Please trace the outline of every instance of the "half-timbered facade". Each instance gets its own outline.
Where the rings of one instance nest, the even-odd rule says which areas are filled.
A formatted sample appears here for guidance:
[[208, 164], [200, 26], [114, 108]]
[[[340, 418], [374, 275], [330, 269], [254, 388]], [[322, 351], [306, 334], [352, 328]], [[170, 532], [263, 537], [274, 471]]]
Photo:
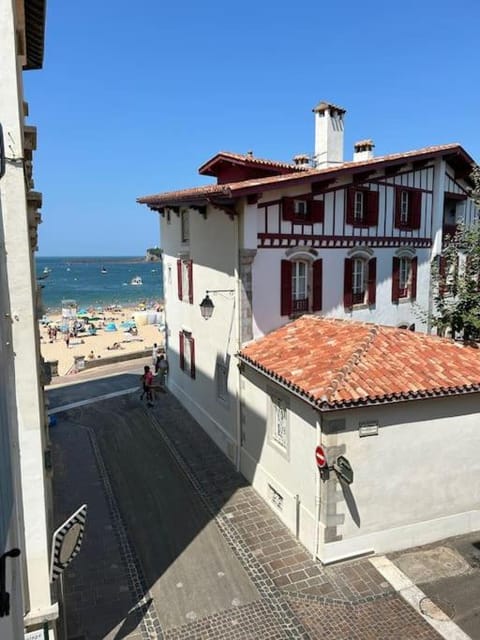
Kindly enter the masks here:
[[[442, 145], [374, 158], [372, 141], [357, 142], [353, 161], [343, 161], [343, 108], [322, 102], [314, 109], [316, 128], [315, 154], [312, 162], [299, 155], [292, 164], [261, 159], [250, 154], [219, 153], [200, 167], [200, 173], [218, 178], [215, 184], [142, 197], [138, 200], [160, 215], [168, 346], [170, 388], [218, 444], [242, 468], [242, 434], [243, 406], [241, 382], [235, 356], [242, 346], [306, 313], [376, 323], [430, 332], [427, 316], [431, 308], [431, 263], [440, 252], [446, 235], [452, 232], [461, 219], [469, 225], [477, 213], [468, 192], [473, 160], [459, 144]], [[208, 320], [203, 319], [198, 305], [206, 299], [213, 312]]]

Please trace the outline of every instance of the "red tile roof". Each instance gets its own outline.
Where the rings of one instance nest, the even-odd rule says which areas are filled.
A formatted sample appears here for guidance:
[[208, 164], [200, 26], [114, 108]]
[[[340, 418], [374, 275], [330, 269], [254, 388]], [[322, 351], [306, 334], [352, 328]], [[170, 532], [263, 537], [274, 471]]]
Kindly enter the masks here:
[[480, 392], [480, 350], [437, 337], [385, 326], [312, 316], [303, 316], [243, 348], [239, 354], [240, 359], [301, 396], [320, 409], [327, 410], [452, 395], [462, 393]]
[[218, 162], [225, 161], [230, 161], [237, 162], [243, 165], [259, 166], [267, 168], [282, 169], [286, 169], [292, 171], [292, 172], [305, 170], [304, 167], [290, 163], [255, 157], [253, 154], [241, 154], [225, 151], [221, 151], [202, 165], [197, 171], [201, 174], [209, 174], [211, 167]]
[[137, 202], [154, 207], [159, 207], [184, 203], [196, 200], [205, 200], [210, 196], [215, 196], [219, 195], [230, 200], [252, 193], [272, 189], [283, 186], [287, 187], [303, 183], [314, 182], [321, 179], [338, 177], [343, 174], [356, 173], [367, 170], [377, 170], [389, 165], [398, 164], [406, 161], [425, 160], [446, 154], [460, 155], [464, 162], [473, 166], [474, 161], [458, 143], [432, 146], [407, 152], [380, 156], [358, 162], [349, 161], [335, 166], [318, 169], [305, 169], [286, 174], [217, 185], [210, 185], [177, 191], [165, 192], [138, 198]]

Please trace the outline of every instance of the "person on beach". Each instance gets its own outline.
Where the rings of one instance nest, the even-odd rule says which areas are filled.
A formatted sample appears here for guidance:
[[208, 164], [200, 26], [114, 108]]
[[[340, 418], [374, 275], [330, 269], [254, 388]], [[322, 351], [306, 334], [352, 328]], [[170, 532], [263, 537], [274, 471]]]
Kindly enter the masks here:
[[152, 353], [152, 365], [154, 366], [156, 365], [157, 357], [157, 351], [158, 347], [157, 343], [155, 343], [153, 344]]
[[67, 348], [69, 348], [70, 338], [70, 334], [68, 331], [65, 335], [65, 343]]

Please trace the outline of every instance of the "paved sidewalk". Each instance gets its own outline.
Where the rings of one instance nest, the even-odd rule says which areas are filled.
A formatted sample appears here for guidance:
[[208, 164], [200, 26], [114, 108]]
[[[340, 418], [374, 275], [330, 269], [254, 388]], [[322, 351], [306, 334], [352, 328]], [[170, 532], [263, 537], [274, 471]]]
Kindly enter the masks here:
[[[122, 396], [59, 414], [58, 428], [51, 429], [54, 449], [56, 521], [68, 515], [83, 502], [89, 502], [89, 519], [82, 552], [67, 571], [67, 605], [70, 640], [164, 638], [170, 640], [264, 640], [287, 638], [329, 638], [333, 640], [432, 640], [441, 637], [398, 596], [367, 559], [326, 567], [314, 561], [270, 509], [238, 473], [170, 393], [162, 396], [152, 411], [140, 405], [137, 394]], [[180, 623], [178, 618], [168, 620], [167, 611], [178, 607], [179, 589], [175, 593], [168, 573], [179, 569], [183, 554], [205, 528], [214, 526], [229, 551], [221, 551], [222, 559], [232, 553], [242, 569], [232, 568], [238, 577], [245, 573], [244, 598], [232, 599], [230, 607], [211, 592], [217, 603], [214, 613], [194, 614]], [[192, 498], [178, 494], [178, 510], [186, 509], [186, 504], [201, 503], [204, 522], [179, 547], [171, 564], [158, 565], [158, 553], [149, 557], [151, 542], [172, 534], [167, 523], [161, 523], [161, 492], [166, 490], [158, 466], [178, 475], [178, 483], [187, 482]], [[198, 574], [196, 588], [208, 594], [209, 584]], [[138, 491], [148, 483], [149, 497], [139, 499]], [[66, 387], [63, 405], [75, 391]], [[102, 393], [107, 385], [104, 378], [101, 384]], [[57, 389], [54, 401], [61, 401]], [[156, 562], [157, 576], [151, 572]]]

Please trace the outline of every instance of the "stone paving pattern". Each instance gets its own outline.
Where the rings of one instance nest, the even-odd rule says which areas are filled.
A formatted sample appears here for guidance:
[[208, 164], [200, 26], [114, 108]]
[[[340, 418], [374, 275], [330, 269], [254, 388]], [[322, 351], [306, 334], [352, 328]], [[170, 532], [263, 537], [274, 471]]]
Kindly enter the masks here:
[[[83, 565], [76, 560], [68, 575], [67, 605], [71, 634], [70, 639], [128, 638], [132, 640], [151, 638], [165, 638], [171, 640], [203, 639], [262, 640], [293, 638], [304, 640], [325, 637], [333, 639], [380, 640], [384, 638], [430, 640], [439, 638], [438, 634], [399, 597], [366, 559], [325, 567], [314, 561], [267, 505], [234, 469], [231, 463], [214, 445], [195, 421], [170, 394], [163, 395], [153, 410], [139, 409], [136, 394], [101, 402], [101, 411], [120, 414], [123, 419], [130, 413], [140, 422], [136, 428], [156, 430], [216, 522], [222, 534], [260, 593], [261, 599], [253, 603], [219, 612], [166, 631], [137, 624], [141, 614], [155, 606], [146, 590], [138, 612], [138, 594], [132, 588], [118, 536], [112, 528], [112, 516], [98, 472], [98, 465], [86, 429], [59, 429], [53, 433], [54, 450], [56, 519], [60, 512], [68, 516], [82, 501], [88, 501], [91, 526], [105, 533], [101, 540], [89, 538], [87, 530], [82, 551]], [[88, 422], [89, 411], [87, 407], [82, 410], [82, 424]], [[93, 619], [104, 620], [98, 628], [94, 628]], [[117, 496], [118, 506], [122, 510], [121, 496]], [[75, 413], [69, 412], [61, 418], [71, 417]], [[99, 592], [93, 584], [103, 585]]]

